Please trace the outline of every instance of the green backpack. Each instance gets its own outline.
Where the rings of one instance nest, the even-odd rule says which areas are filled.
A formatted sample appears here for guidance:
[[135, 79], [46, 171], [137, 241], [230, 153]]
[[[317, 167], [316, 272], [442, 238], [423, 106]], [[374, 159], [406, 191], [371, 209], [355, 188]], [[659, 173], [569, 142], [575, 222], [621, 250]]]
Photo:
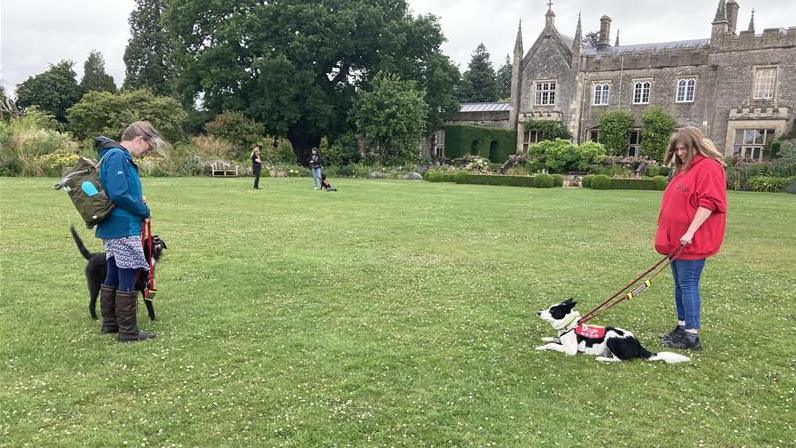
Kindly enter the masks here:
[[99, 179], [99, 168], [104, 158], [97, 163], [90, 159], [81, 157], [74, 166], [68, 169], [62, 179], [53, 187], [57, 190], [62, 188], [68, 193], [72, 202], [89, 229], [103, 221], [111, 212], [115, 205], [108, 197]]

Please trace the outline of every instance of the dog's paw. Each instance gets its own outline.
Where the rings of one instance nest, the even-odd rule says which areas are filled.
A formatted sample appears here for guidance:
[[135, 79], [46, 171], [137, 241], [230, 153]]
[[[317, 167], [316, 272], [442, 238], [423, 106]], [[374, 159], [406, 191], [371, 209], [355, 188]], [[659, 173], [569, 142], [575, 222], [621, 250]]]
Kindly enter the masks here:
[[543, 345], [535, 347], [535, 350], [539, 351], [543, 351], [547, 349], [546, 345]]
[[558, 340], [558, 338], [552, 337], [543, 337], [541, 338], [542, 342], [550, 343], [548, 342], [557, 342]]
[[607, 357], [599, 356], [595, 358], [595, 359], [600, 362], [617, 362], [621, 361], [621, 359], [613, 357]]

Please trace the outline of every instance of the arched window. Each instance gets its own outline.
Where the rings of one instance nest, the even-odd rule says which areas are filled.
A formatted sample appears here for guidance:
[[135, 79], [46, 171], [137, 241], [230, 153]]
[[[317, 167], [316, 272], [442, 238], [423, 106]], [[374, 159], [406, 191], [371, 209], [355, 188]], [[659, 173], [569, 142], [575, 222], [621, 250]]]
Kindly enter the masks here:
[[609, 105], [609, 99], [610, 83], [594, 83], [594, 88], [593, 105]]
[[633, 83], [634, 87], [633, 94], [633, 104], [648, 104], [650, 101], [651, 81], [647, 80], [638, 80]]
[[680, 103], [689, 102], [693, 102], [695, 95], [695, 83], [697, 81], [693, 78], [689, 78], [685, 79], [679, 79], [677, 82], [676, 98], [676, 102]]

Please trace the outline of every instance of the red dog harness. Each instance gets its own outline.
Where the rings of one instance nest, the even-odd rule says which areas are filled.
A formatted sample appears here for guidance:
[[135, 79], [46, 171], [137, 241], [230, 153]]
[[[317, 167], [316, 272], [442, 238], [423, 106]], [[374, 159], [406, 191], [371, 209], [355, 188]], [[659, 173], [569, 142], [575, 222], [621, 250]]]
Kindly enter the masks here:
[[605, 327], [593, 325], [580, 324], [575, 327], [575, 333], [580, 336], [585, 338], [592, 339], [603, 339], [605, 335], [606, 331]]

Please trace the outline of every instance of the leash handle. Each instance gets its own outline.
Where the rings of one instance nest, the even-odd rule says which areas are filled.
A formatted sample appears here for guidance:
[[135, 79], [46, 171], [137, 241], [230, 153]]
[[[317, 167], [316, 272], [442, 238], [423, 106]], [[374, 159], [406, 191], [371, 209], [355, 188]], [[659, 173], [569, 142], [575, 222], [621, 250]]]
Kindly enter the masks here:
[[142, 240], [144, 244], [148, 244], [149, 254], [148, 261], [149, 269], [148, 276], [144, 292], [144, 298], [151, 301], [152, 300], [157, 289], [155, 285], [154, 270], [154, 262], [153, 241], [151, 227], [151, 219], [145, 219], [143, 228], [142, 229]]

